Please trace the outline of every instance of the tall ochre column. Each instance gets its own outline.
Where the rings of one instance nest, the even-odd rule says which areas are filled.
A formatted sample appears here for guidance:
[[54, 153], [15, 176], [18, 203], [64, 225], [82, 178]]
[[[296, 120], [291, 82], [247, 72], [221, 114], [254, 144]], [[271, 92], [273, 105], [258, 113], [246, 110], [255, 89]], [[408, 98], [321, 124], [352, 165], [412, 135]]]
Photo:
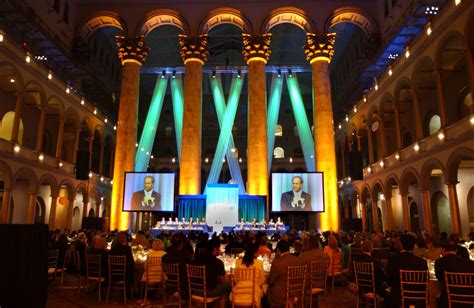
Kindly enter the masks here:
[[184, 96], [183, 120], [179, 182], [179, 195], [192, 195], [201, 193], [201, 151], [202, 94], [202, 68], [204, 63], [207, 59], [208, 53], [207, 35], [201, 35], [197, 36], [189, 35], [179, 35], [179, 40], [181, 49], [180, 54], [185, 65]]
[[122, 75], [119, 107], [114, 166], [111, 208], [110, 228], [122, 230], [128, 229], [129, 223], [129, 214], [122, 211], [124, 179], [124, 172], [130, 171], [134, 171], [135, 157], [135, 144], [137, 140], [138, 102], [139, 89], [140, 69], [148, 54], [148, 49], [145, 44], [143, 36], [139, 36], [134, 38], [128, 38], [121, 36], [116, 36], [116, 41], [118, 48], [118, 55], [121, 60], [123, 68]]
[[334, 53], [335, 33], [324, 34], [320, 35], [308, 33], [305, 48], [306, 57], [312, 66], [313, 88], [313, 106], [315, 150], [315, 160], [316, 170], [324, 173], [324, 198], [325, 212], [320, 214], [320, 226], [321, 230], [332, 230], [337, 231], [339, 228], [339, 216], [337, 186], [337, 174], [335, 148], [333, 117], [329, 64]]
[[266, 80], [265, 67], [271, 53], [270, 46], [271, 34], [255, 35], [243, 34], [243, 56], [248, 65], [248, 112], [247, 163], [248, 180], [247, 189], [249, 195], [253, 195], [268, 196], [268, 154], [267, 121]]

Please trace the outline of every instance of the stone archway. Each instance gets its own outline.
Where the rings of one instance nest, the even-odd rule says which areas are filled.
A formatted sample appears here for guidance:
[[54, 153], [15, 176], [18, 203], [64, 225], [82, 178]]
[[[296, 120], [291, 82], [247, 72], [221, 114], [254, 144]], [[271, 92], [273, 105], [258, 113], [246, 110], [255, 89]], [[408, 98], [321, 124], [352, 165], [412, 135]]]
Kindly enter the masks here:
[[436, 191], [433, 195], [431, 199], [431, 206], [433, 223], [435, 228], [434, 229], [435, 232], [447, 232], [449, 235], [452, 231], [451, 222], [451, 214], [449, 206], [449, 202], [446, 196], [440, 191]]
[[210, 31], [215, 27], [219, 25], [226, 24], [231, 24], [239, 28], [245, 33], [253, 34], [253, 28], [249, 20], [238, 10], [231, 8], [225, 7], [223, 8], [218, 8], [210, 11], [208, 16], [201, 23], [199, 30], [199, 34], [206, 34]]
[[77, 35], [83, 39], [83, 41], [88, 41], [89, 37], [96, 31], [104, 27], [112, 27], [116, 28], [125, 33], [127, 33], [127, 26], [124, 20], [120, 17], [118, 13], [111, 11], [101, 10], [95, 12], [86, 19], [79, 27], [77, 31]]
[[282, 7], [276, 9], [271, 12], [269, 17], [265, 21], [262, 25], [262, 29], [261, 33], [268, 33], [274, 27], [280, 24], [285, 23], [289, 23], [294, 25], [307, 32], [311, 33], [315, 33], [317, 30], [314, 24], [311, 19], [307, 16], [305, 11], [298, 8], [292, 7]]
[[327, 19], [325, 27], [325, 32], [328, 32], [330, 28], [340, 23], [350, 23], [355, 25], [359, 27], [365, 34], [369, 38], [378, 36], [378, 30], [375, 23], [368, 15], [368, 14], [361, 9], [357, 7], [349, 6], [345, 6], [347, 7], [342, 7], [335, 10], [332, 13]]
[[156, 28], [161, 26], [168, 25], [174, 26], [178, 28], [185, 33], [190, 33], [189, 26], [184, 18], [176, 11], [168, 9], [159, 9], [151, 12], [147, 14], [146, 18], [140, 23], [137, 29], [137, 35], [142, 35], [145, 37]]

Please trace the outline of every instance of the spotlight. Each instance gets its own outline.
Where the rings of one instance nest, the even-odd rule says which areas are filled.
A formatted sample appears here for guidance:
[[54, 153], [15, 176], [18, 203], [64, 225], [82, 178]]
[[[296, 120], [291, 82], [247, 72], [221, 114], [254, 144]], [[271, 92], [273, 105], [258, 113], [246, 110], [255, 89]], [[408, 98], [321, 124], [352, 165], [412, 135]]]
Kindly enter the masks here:
[[14, 83], [15, 81], [14, 77], [13, 79], [12, 77], [10, 80], [10, 83]]
[[44, 160], [44, 156], [41, 152], [38, 157], [39, 160], [42, 161]]
[[172, 159], [172, 163], [175, 163], [176, 162], [176, 158], [174, 156]]
[[95, 108], [93, 111], [94, 116], [95, 115], [97, 114], [97, 110]]
[[242, 163], [242, 158], [239, 158], [238, 162], [239, 160], [239, 163]]
[[0, 33], [0, 42], [3, 42], [4, 38], [4, 34], [2, 33]]
[[93, 175], [92, 172], [89, 172], [88, 176], [90, 177], [88, 178], [92, 178]]
[[165, 79], [166, 72], [164, 69], [162, 72], [161, 78], [164, 79]]
[[108, 121], [107, 117], [106, 119], [105, 117], [104, 122], [107, 123]]
[[239, 69], [237, 72], [237, 78], [241, 78], [241, 72]]
[[280, 78], [281, 76], [281, 69], [277, 69], [277, 77]]
[[288, 75], [291, 79], [293, 76], [292, 75], [292, 71], [290, 68], [288, 71]]
[[420, 149], [420, 148], [417, 142], [414, 146], [414, 149], [417, 153]]
[[289, 159], [290, 164], [291, 163], [293, 162], [293, 158], [291, 156]]
[[104, 177], [100, 177], [100, 181], [103, 182], [104, 181]]
[[49, 71], [47, 77], [50, 81], [52, 79], [52, 75], [51, 71]]
[[84, 98], [82, 98], [80, 103], [82, 104], [80, 105], [84, 105], [85, 103]]
[[176, 77], [176, 72], [174, 69], [172, 73], [172, 78], [175, 79]]
[[205, 163], [208, 163], [209, 162], [209, 158], [207, 156], [205, 159]]
[[15, 145], [14, 150], [15, 153], [19, 153], [21, 148], [20, 147], [19, 145]]
[[67, 86], [65, 91], [68, 95], [70, 93], [70, 89], [69, 86]]
[[214, 69], [212, 72], [212, 78], [215, 79], [216, 77], [216, 72]]
[[113, 128], [115, 131], [117, 128], [117, 126], [115, 124]]
[[63, 162], [59, 162], [59, 164], [58, 164], [61, 169], [63, 166]]

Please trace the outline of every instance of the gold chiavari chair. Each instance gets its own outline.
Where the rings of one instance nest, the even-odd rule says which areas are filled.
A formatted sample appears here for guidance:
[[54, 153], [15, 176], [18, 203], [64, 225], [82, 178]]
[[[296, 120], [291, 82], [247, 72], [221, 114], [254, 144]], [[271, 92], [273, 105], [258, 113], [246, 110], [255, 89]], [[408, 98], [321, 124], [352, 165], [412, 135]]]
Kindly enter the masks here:
[[381, 300], [381, 298], [377, 296], [375, 289], [374, 272], [374, 264], [371, 262], [358, 262], [354, 261], [353, 263], [355, 276], [358, 293], [357, 308], [360, 304], [373, 305], [375, 308]]
[[163, 263], [164, 281], [163, 307], [166, 307], [167, 295], [167, 291], [169, 287], [173, 290], [177, 290], [178, 298], [178, 304], [179, 308], [181, 308], [181, 290], [180, 279], [179, 264], [169, 264]]
[[111, 289], [122, 290], [124, 295], [124, 303], [126, 306], [126, 256], [112, 256], [108, 255], [109, 267], [109, 284], [106, 299], [108, 302]]
[[289, 266], [287, 270], [287, 279], [286, 290], [285, 303], [286, 307], [292, 307], [299, 303], [301, 304], [301, 307], [304, 307], [304, 296], [305, 284], [307, 265], [303, 265], [301, 266]]
[[259, 307], [255, 299], [255, 286], [256, 288], [255, 279], [255, 268], [237, 268], [232, 270], [231, 274], [232, 278], [232, 290], [231, 299], [233, 308], [236, 306], [249, 307]]
[[449, 308], [457, 304], [474, 305], [474, 273], [463, 273], [445, 272], [445, 280], [447, 292]]
[[350, 248], [349, 255], [349, 264], [348, 269], [349, 273], [348, 273], [351, 278], [353, 274], [353, 263], [354, 261], [358, 261], [360, 256], [362, 255], [362, 251], [361, 247], [355, 247], [351, 246]]
[[379, 259], [381, 263], [382, 267], [382, 269], [386, 272], [388, 268], [388, 259]]
[[[163, 292], [163, 273], [161, 261], [161, 257], [148, 257], [145, 266], [145, 273], [142, 281], [145, 285], [145, 292], [144, 296], [143, 303], [148, 303], [147, 297], [149, 289], [161, 289]], [[160, 287], [153, 288], [157, 285], [162, 286]]]
[[103, 282], [105, 281], [105, 277], [102, 277], [101, 258], [101, 254], [86, 254], [86, 279], [85, 284], [86, 288], [85, 292], [86, 294], [89, 287], [89, 283], [92, 282], [96, 283], [98, 287], [98, 292], [99, 302], [101, 302], [101, 295], [102, 291], [101, 287]]
[[60, 273], [61, 276], [60, 281], [60, 285], [62, 288], [65, 277], [67, 274], [67, 267], [70, 261], [71, 257], [71, 250], [69, 249], [67, 249], [65, 253], [65, 254], [62, 267], [58, 268], [57, 269], [57, 273]]
[[50, 280], [54, 280], [56, 276], [57, 270], [58, 250], [56, 249], [54, 250], [49, 250], [48, 255], [48, 279]]
[[310, 307], [314, 306], [313, 305], [313, 296], [316, 296], [316, 301], [318, 297], [322, 292], [326, 297], [326, 289], [327, 273], [329, 265], [329, 260], [321, 260], [319, 261], [311, 261], [311, 266], [310, 287], [309, 291], [310, 299]]
[[199, 303], [204, 304], [204, 307], [207, 307], [207, 304], [217, 302], [221, 300], [221, 296], [213, 297], [207, 297], [206, 281], [205, 266], [199, 266], [191, 265], [187, 264], [188, 285], [189, 291], [189, 307], [192, 307], [192, 302], [195, 301]]
[[400, 284], [402, 300], [402, 306], [405, 307], [405, 302], [407, 302], [411, 305], [415, 303], [425, 304], [428, 308], [429, 296], [429, 271], [418, 271], [404, 270], [400, 269]]

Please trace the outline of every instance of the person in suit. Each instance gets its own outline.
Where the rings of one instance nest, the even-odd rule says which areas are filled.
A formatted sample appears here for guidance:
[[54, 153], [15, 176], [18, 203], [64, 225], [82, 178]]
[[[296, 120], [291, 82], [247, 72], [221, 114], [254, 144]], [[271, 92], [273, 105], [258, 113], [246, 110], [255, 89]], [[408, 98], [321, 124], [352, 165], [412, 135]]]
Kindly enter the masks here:
[[474, 273], [474, 262], [470, 260], [458, 255], [458, 245], [455, 243], [451, 243], [443, 245], [442, 253], [443, 257], [435, 261], [435, 271], [436, 277], [440, 284], [441, 291], [439, 299], [439, 307], [448, 307], [448, 300], [445, 279], [445, 272], [473, 273]]
[[161, 210], [161, 194], [153, 190], [154, 185], [154, 181], [155, 181], [153, 176], [146, 176], [144, 179], [144, 189], [133, 193], [131, 203], [130, 210]]
[[401, 252], [389, 258], [388, 265], [388, 283], [391, 288], [389, 305], [392, 307], [400, 307], [401, 303], [400, 274], [400, 269], [407, 270], [428, 270], [427, 261], [414, 255], [413, 251], [416, 241], [415, 237], [410, 234], [404, 234], [400, 236], [400, 241], [402, 248]]
[[292, 191], [284, 192], [281, 197], [280, 208], [281, 211], [311, 211], [311, 194], [307, 193], [302, 190], [303, 186], [303, 180], [301, 176], [294, 176], [292, 179]]
[[268, 289], [267, 292], [267, 299], [271, 307], [284, 307], [285, 305], [286, 292], [283, 290], [286, 290], [287, 278], [287, 270], [289, 266], [295, 266], [304, 265], [303, 258], [295, 256], [289, 253], [290, 245], [288, 242], [284, 242], [280, 247], [281, 256], [273, 261], [271, 269], [268, 277], [267, 278]]

